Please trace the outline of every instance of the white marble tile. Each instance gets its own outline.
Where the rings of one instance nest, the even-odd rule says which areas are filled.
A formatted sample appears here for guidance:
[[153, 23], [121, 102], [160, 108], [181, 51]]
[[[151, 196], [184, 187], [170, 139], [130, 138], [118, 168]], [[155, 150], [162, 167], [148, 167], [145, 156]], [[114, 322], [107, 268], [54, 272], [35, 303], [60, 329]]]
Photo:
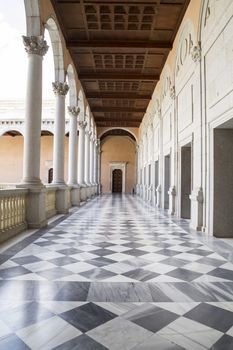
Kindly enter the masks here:
[[178, 259], [190, 261], [196, 261], [200, 259], [202, 257], [200, 256], [195, 254], [187, 253], [182, 253], [177, 255], [176, 256], [177, 260]]
[[167, 265], [162, 263], [156, 262], [158, 263], [151, 264], [146, 266], [145, 269], [156, 273], [163, 274], [167, 273], [176, 269], [176, 267], [175, 266]]
[[57, 316], [55, 316], [49, 319], [30, 326], [20, 330], [16, 332], [17, 336], [21, 338], [32, 350], [49, 350], [61, 344], [82, 334], [80, 331], [62, 319]]
[[114, 260], [115, 261], [120, 261], [118, 262], [122, 261], [135, 258], [136, 257], [132, 256], [122, 253], [115, 253], [113, 254], [107, 255], [107, 258], [110, 259]]
[[79, 307], [87, 303], [88, 302], [83, 302], [65, 301], [41, 301], [40, 303], [41, 305], [55, 314], [57, 314], [65, 312], [74, 308]]
[[32, 264], [27, 264], [26, 268], [31, 271], [34, 272], [38, 272], [50, 269], [57, 267], [57, 266], [52, 263], [51, 263], [47, 261], [38, 261], [40, 262], [30, 263]]
[[[142, 255], [141, 258], [146, 260], [154, 262], [158, 262], [164, 260], [168, 258], [167, 256], [161, 254], [151, 253], [147, 253], [149, 254]], [[161, 248], [160, 249], [161, 251]]]
[[183, 315], [194, 308], [195, 307], [201, 303], [197, 302], [160, 302], [158, 303], [154, 303], [152, 304], [169, 311], [173, 312], [181, 316]]
[[153, 335], [153, 333], [133, 323], [121, 318], [116, 318], [88, 332], [87, 331], [87, 335], [91, 337], [95, 340], [99, 342], [108, 348], [112, 350], [130, 350], [134, 346], [144, 341], [149, 337]]
[[74, 273], [78, 273], [86, 271], [93, 269], [93, 265], [91, 265], [85, 262], [81, 261], [82, 262], [72, 263], [74, 264], [69, 264], [64, 266], [65, 269], [73, 272]]
[[194, 321], [188, 319], [184, 317], [180, 317], [180, 318], [171, 323], [166, 327], [159, 331], [157, 334], [183, 347], [188, 350], [200, 350], [209, 349], [221, 336], [222, 338], [223, 333], [216, 330]]
[[193, 262], [186, 264], [181, 267], [183, 268], [192, 271], [204, 274], [209, 272], [215, 269], [216, 268], [215, 266], [211, 266], [209, 265], [203, 264], [196, 262]]
[[11, 333], [12, 333], [12, 331], [4, 322], [0, 320], [0, 338], [8, 335]]

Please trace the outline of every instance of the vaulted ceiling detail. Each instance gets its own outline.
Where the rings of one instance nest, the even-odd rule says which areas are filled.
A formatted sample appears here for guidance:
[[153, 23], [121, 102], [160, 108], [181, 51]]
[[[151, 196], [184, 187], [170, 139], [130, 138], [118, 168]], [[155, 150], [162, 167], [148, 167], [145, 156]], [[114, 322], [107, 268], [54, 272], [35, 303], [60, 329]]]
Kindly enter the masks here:
[[83, 0], [52, 0], [53, 5], [65, 39], [67, 47], [71, 55], [94, 117], [98, 126], [139, 126], [160, 75], [189, 2], [189, 0], [151, 0], [143, 1], [135, 0], [95, 1]]

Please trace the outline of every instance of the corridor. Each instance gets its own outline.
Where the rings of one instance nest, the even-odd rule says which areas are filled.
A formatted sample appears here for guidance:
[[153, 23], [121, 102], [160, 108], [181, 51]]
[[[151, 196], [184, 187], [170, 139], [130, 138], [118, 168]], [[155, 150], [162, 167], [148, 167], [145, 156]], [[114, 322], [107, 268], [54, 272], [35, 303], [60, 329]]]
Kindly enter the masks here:
[[90, 201], [74, 211], [64, 219], [59, 219], [46, 229], [42, 229], [5, 250], [0, 256], [0, 350], [52, 349], [63, 350], [176, 350], [186, 349], [199, 350], [205, 349], [226, 350], [233, 348], [233, 264], [228, 243], [212, 238], [205, 242], [204, 234], [189, 233], [186, 220], [178, 221], [133, 196], [106, 195]]

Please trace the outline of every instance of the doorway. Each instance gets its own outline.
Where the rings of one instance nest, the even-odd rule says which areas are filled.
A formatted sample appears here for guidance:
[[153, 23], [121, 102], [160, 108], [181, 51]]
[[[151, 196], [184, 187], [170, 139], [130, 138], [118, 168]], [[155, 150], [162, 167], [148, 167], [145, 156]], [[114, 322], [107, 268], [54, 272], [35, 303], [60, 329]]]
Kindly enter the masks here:
[[112, 192], [115, 193], [122, 193], [122, 170], [120, 169], [114, 169], [112, 173]]
[[164, 209], [169, 209], [169, 196], [168, 192], [170, 187], [170, 154], [166, 156], [165, 155], [164, 162]]
[[52, 183], [53, 179], [53, 168], [50, 168], [48, 171], [48, 183]]
[[189, 197], [191, 193], [192, 185], [192, 150], [191, 143], [189, 143], [182, 147], [181, 148], [181, 218], [188, 219], [192, 218], [191, 217], [191, 202]]
[[213, 161], [214, 165], [213, 178], [213, 236], [220, 237], [233, 238], [233, 128], [233, 120], [231, 120], [222, 125], [218, 128], [214, 129], [214, 150]]

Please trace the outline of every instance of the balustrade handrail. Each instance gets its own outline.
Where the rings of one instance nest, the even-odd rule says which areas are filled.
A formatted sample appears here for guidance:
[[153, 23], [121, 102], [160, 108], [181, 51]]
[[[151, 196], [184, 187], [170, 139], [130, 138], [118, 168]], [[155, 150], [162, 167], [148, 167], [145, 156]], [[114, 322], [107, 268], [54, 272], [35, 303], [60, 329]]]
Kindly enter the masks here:
[[0, 197], [10, 197], [16, 195], [24, 194], [28, 193], [28, 189], [24, 188], [9, 188], [7, 189], [0, 189]]

